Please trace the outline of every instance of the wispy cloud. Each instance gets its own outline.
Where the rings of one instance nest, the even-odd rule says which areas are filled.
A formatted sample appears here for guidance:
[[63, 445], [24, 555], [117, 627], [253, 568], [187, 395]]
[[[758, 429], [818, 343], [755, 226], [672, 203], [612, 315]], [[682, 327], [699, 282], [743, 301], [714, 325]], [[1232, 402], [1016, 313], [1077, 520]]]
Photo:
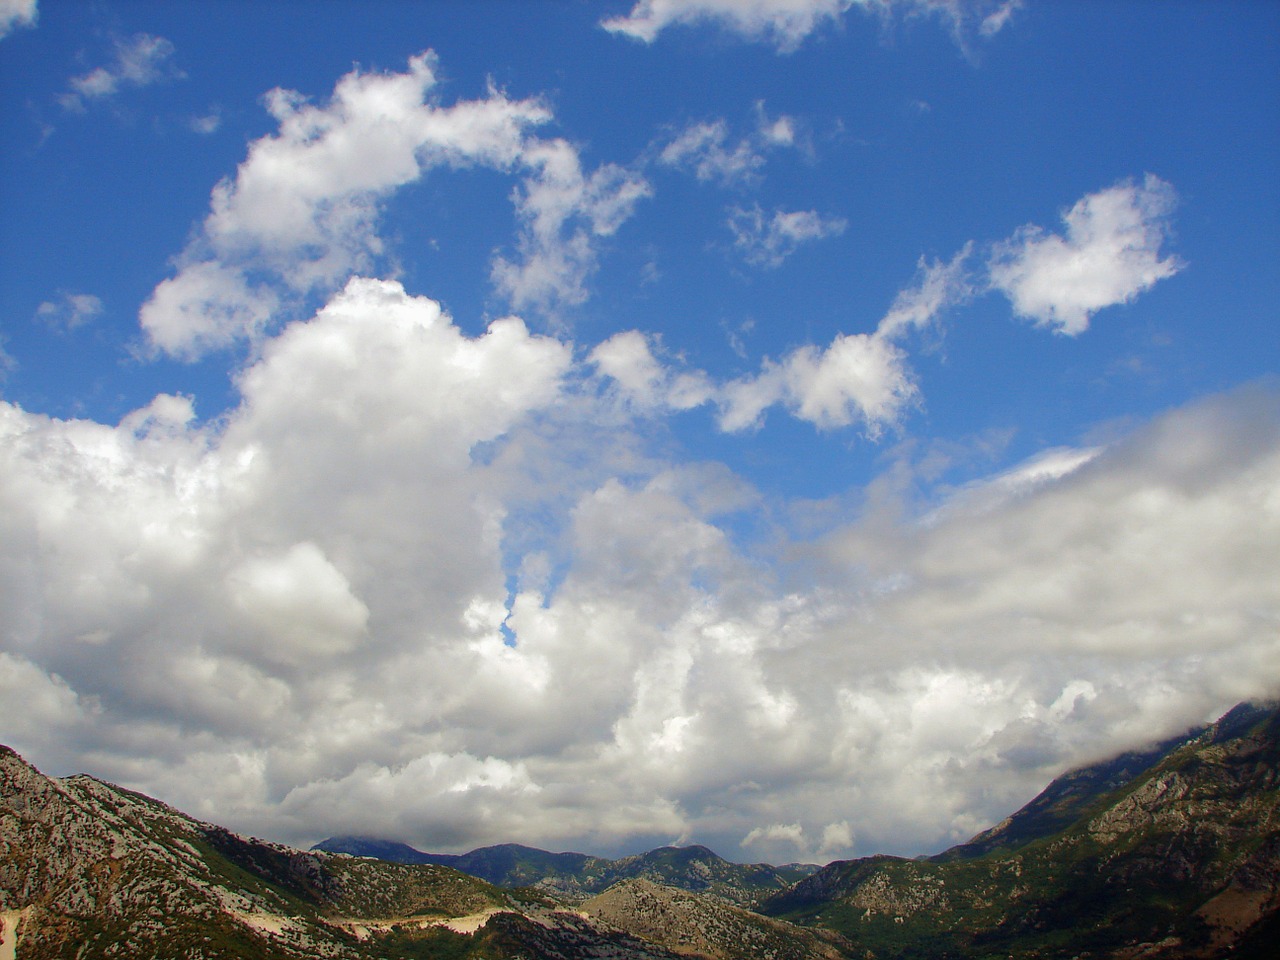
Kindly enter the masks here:
[[744, 138], [730, 146], [728, 124], [722, 119], [689, 124], [661, 150], [659, 161], [668, 166], [690, 169], [700, 181], [717, 181], [725, 185], [750, 181], [765, 163], [765, 158], [750, 140]]
[[750, 208], [735, 207], [731, 209], [728, 225], [734, 237], [734, 246], [749, 264], [775, 269], [803, 243], [840, 235], [848, 227], [845, 218], [821, 215], [816, 211], [785, 211], [777, 208], [770, 217], [756, 204]]
[[171, 62], [175, 51], [172, 43], [165, 38], [143, 33], [114, 41], [114, 58], [110, 64], [98, 67], [69, 81], [70, 91], [60, 96], [59, 101], [65, 109], [75, 112], [84, 111], [87, 101], [110, 98], [126, 87], [144, 87], [164, 80], [181, 78], [183, 74]]
[[0, 0], [0, 39], [6, 36], [15, 28], [35, 26], [38, 18], [38, 7], [37, 0]]
[[99, 297], [89, 294], [61, 292], [56, 300], [42, 302], [37, 309], [36, 316], [41, 322], [69, 331], [86, 325], [103, 312], [103, 303]]
[[792, 52], [823, 23], [837, 20], [853, 4], [852, 0], [724, 0], [639, 0], [628, 15], [608, 19], [602, 22], [604, 29], [651, 44], [668, 26], [706, 21], [715, 22], [746, 38], [774, 43], [782, 52]]
[[1002, 31], [1023, 0], [638, 0], [627, 15], [608, 18], [601, 23], [605, 30], [649, 44], [654, 42], [664, 30], [672, 26], [711, 23], [746, 40], [771, 43], [783, 54], [794, 53], [809, 37], [826, 26], [838, 25], [853, 6], [887, 19], [896, 15], [935, 17], [947, 24], [960, 47], [966, 48], [973, 33], [987, 39]]

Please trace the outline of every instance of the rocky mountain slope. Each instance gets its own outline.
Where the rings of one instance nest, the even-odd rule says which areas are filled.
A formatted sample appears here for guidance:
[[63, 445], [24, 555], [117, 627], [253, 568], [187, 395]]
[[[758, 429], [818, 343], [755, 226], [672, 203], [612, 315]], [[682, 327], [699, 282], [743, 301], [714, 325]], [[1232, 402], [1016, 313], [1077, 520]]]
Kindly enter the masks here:
[[730, 905], [717, 897], [702, 895], [641, 879], [629, 879], [616, 884], [603, 893], [584, 902], [580, 908], [585, 914], [675, 951], [720, 960], [751, 958], [761, 960], [841, 960], [853, 945], [823, 930], [810, 931]]
[[1153, 751], [1124, 757], [1061, 777], [1019, 813], [968, 843], [926, 861], [879, 857], [834, 863], [761, 905], [764, 913], [840, 931], [873, 958], [1024, 957], [1204, 958], [1226, 956], [1275, 957], [1280, 915], [1280, 711], [1241, 706], [1207, 729]]
[[664, 847], [614, 861], [578, 853], [553, 853], [517, 844], [504, 844], [482, 848], [460, 855], [424, 853], [404, 844], [362, 837], [334, 837], [317, 843], [312, 849], [385, 859], [403, 863], [429, 863], [448, 866], [501, 887], [533, 887], [566, 901], [577, 902], [600, 893], [619, 882], [636, 878], [711, 896], [745, 908], [763, 898], [774, 894], [820, 869], [815, 865], [736, 864], [720, 857], [705, 846]]
[[126, 958], [130, 960], [275, 960], [446, 957], [671, 960], [676, 954], [537, 896], [513, 894], [443, 866], [397, 864], [323, 853], [308, 853], [242, 836], [188, 817], [156, 801], [87, 777], [48, 779], [6, 747], [0, 752], [0, 956], [20, 960]]

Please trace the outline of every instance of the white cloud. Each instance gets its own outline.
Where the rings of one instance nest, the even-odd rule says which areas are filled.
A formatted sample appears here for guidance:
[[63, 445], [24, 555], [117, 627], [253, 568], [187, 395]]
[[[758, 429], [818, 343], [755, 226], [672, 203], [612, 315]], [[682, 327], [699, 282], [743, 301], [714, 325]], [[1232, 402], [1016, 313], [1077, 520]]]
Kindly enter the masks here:
[[251, 287], [241, 271], [214, 260], [190, 262], [174, 276], [161, 282], [140, 310], [140, 323], [152, 346], [174, 357], [192, 361], [209, 350], [226, 346], [243, 337], [256, 337], [265, 329], [279, 306], [279, 299], [275, 292], [262, 284]]
[[177, 275], [161, 283], [141, 312], [142, 325], [155, 348], [188, 359], [246, 337], [260, 337], [268, 320], [316, 294], [327, 294], [354, 272], [369, 271], [386, 254], [377, 226], [384, 199], [434, 168], [482, 166], [508, 173], [527, 171], [525, 182], [514, 198], [522, 225], [519, 261], [495, 260], [494, 280], [514, 304], [548, 308], [556, 302], [577, 303], [586, 297], [584, 283], [595, 263], [595, 244], [615, 231], [649, 190], [642, 178], [613, 164], [585, 173], [576, 150], [564, 140], [542, 141], [528, 134], [552, 116], [540, 99], [516, 101], [491, 88], [485, 98], [443, 106], [430, 99], [436, 83], [435, 59], [430, 53], [411, 58], [406, 73], [350, 73], [339, 80], [328, 103], [318, 105], [291, 91], [273, 90], [265, 100], [279, 131], [254, 141], [235, 175], [214, 187], [209, 213], [198, 236], [179, 257]]
[[780, 53], [793, 53], [810, 36], [825, 26], [840, 23], [845, 13], [853, 6], [887, 19], [897, 13], [907, 17], [924, 15], [937, 17], [949, 26], [957, 42], [964, 49], [973, 30], [985, 39], [999, 33], [1021, 6], [1021, 0], [853, 0], [637, 0], [629, 14], [605, 19], [601, 25], [610, 32], [627, 36], [647, 44], [654, 42], [662, 31], [671, 26], [713, 23], [750, 41], [762, 41], [774, 44]]
[[519, 243], [524, 262], [515, 264], [498, 257], [493, 268], [494, 281], [516, 309], [532, 306], [546, 311], [558, 303], [576, 304], [586, 299], [585, 281], [595, 264], [595, 251], [590, 237], [610, 237], [631, 214], [636, 203], [652, 193], [644, 178], [613, 164], [603, 165], [588, 177], [584, 175], [576, 149], [561, 139], [526, 148], [522, 160], [532, 171], [516, 199], [517, 213], [525, 224]]
[[733, 147], [728, 146], [729, 132], [727, 123], [722, 119], [690, 124], [663, 148], [659, 156], [661, 162], [670, 166], [691, 169], [700, 181], [717, 181], [726, 185], [748, 181], [754, 177], [765, 161], [763, 156], [748, 139], [741, 140]]
[[[1278, 685], [1280, 396], [1267, 384], [1172, 413], [1101, 449], [1052, 451], [945, 500], [916, 503], [892, 491], [917, 487], [893, 469], [867, 491], [862, 517], [794, 542], [778, 527], [766, 551], [739, 543], [733, 519], [782, 516], [723, 465], [675, 462], [624, 414], [674, 408], [672, 375], [643, 334], [618, 335], [575, 364], [572, 348], [507, 317], [469, 338], [433, 303], [386, 281], [354, 280], [316, 315], [263, 340], [258, 360], [238, 378], [241, 400], [218, 425], [201, 425], [188, 398], [164, 396], [113, 426], [0, 409], [0, 682], [33, 691], [34, 698], [0, 697], [0, 725], [32, 759], [109, 776], [241, 829], [305, 843], [333, 831], [382, 833], [430, 848], [460, 849], [505, 840], [614, 853], [685, 837], [743, 857], [930, 851], [991, 824], [1072, 763], [1164, 733]], [[770, 367], [777, 396], [817, 423], [876, 416], [906, 395], [882, 378], [898, 341], [884, 333], [843, 337]], [[930, 321], [933, 285], [949, 264], [930, 264], [899, 306], [894, 337]]]
[[58, 300], [41, 302], [35, 314], [41, 321], [66, 330], [74, 330], [90, 322], [103, 312], [103, 304], [101, 299], [93, 295], [62, 292]]
[[216, 132], [222, 126], [222, 110], [215, 104], [206, 114], [189, 117], [188, 124], [191, 130], [196, 133], [207, 136]]
[[1071, 337], [1085, 331], [1096, 310], [1128, 302], [1160, 280], [1176, 274], [1184, 265], [1174, 255], [1161, 258], [1160, 251], [1169, 233], [1169, 219], [1177, 198], [1171, 186], [1149, 173], [1139, 185], [1129, 180], [1082, 198], [1063, 216], [1066, 235], [1048, 234], [1038, 226], [1028, 225], [997, 246], [989, 263], [990, 285], [1008, 296], [1017, 314]]
[[71, 90], [58, 99], [65, 109], [79, 112], [85, 108], [85, 102], [114, 96], [122, 87], [143, 87], [168, 79], [181, 78], [183, 74], [170, 64], [175, 51], [172, 43], [163, 37], [141, 33], [124, 40], [117, 39], [114, 43], [114, 58], [112, 63], [71, 79], [69, 83]]
[[987, 37], [993, 36], [1001, 31], [1010, 21], [1014, 13], [1023, 6], [1023, 0], [1005, 0], [998, 7], [982, 18], [979, 29], [982, 36]]
[[877, 333], [885, 338], [898, 338], [913, 329], [920, 330], [933, 325], [944, 312], [968, 300], [973, 295], [973, 287], [966, 264], [972, 252], [972, 244], [967, 244], [948, 262], [934, 260], [931, 264], [922, 256], [917, 265], [917, 282], [899, 293], [889, 311], [878, 324]]
[[890, 309], [871, 334], [838, 334], [823, 351], [811, 345], [795, 349], [777, 362], [765, 361], [759, 374], [726, 383], [718, 394], [721, 429], [733, 432], [758, 426], [764, 411], [774, 404], [785, 404], [792, 414], [825, 430], [861, 423], [868, 438], [878, 438], [885, 429], [897, 426], [905, 412], [918, 402], [919, 395], [904, 351], [893, 342], [912, 330], [926, 328], [948, 309], [972, 295], [965, 265], [972, 249], [968, 244], [949, 263], [920, 261], [916, 283], [900, 292]]
[[771, 268], [777, 267], [803, 243], [840, 235], [847, 228], [847, 220], [839, 217], [825, 217], [814, 211], [785, 211], [777, 208], [770, 217], [757, 205], [749, 209], [738, 207], [731, 208], [728, 225], [734, 236], [735, 246], [750, 264]]
[[639, 0], [628, 15], [603, 20], [602, 26], [611, 32], [623, 34], [646, 43], [652, 43], [662, 30], [672, 25], [712, 21], [751, 40], [768, 40], [784, 52], [794, 51], [811, 33], [828, 21], [838, 21], [854, 0]]
[[37, 0], [0, 0], [0, 38], [4, 37], [16, 27], [34, 26], [38, 18]]
[[861, 422], [868, 437], [876, 438], [886, 426], [896, 425], [905, 409], [916, 401], [917, 391], [907, 368], [905, 354], [885, 338], [874, 334], [838, 334], [825, 350], [806, 345], [793, 351], [777, 363], [766, 362], [760, 374], [727, 384], [722, 393], [720, 427], [729, 432], [757, 426], [766, 408], [783, 402], [794, 415], [823, 429], [834, 429]]
[[784, 114], [776, 118], [770, 118], [765, 111], [764, 101], [756, 101], [755, 107], [758, 135], [765, 144], [776, 147], [789, 147], [796, 146], [799, 135], [797, 129], [797, 121], [792, 117]]
[[611, 337], [593, 349], [588, 359], [600, 373], [614, 381], [620, 394], [628, 404], [642, 411], [691, 409], [712, 400], [714, 389], [708, 377], [700, 371], [675, 372], [664, 366], [654, 357], [648, 337], [638, 331], [625, 331]]

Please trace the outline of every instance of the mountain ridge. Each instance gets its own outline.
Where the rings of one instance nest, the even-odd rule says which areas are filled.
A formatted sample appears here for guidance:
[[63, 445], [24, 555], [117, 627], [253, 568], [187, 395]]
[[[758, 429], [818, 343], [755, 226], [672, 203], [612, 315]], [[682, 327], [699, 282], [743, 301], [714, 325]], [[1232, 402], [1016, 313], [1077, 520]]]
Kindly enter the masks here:
[[502, 887], [439, 862], [402, 863], [324, 850], [305, 851], [249, 837], [191, 817], [159, 801], [88, 776], [47, 778], [8, 747], [0, 747], [0, 957], [21, 960], [137, 958], [200, 960], [366, 960], [475, 957], [479, 960], [639, 960], [771, 958], [775, 960], [962, 960], [1105, 957], [1115, 960], [1271, 960], [1280, 931], [1280, 708], [1264, 704], [1241, 706], [1186, 736], [1067, 773], [1002, 823], [936, 856], [911, 860], [884, 855], [832, 863], [778, 890], [778, 867], [732, 864], [705, 847], [665, 847], [614, 861], [508, 843], [459, 855], [432, 855], [383, 841], [380, 849], [477, 865], [532, 884]]
[[362, 837], [332, 837], [313, 845], [311, 849], [391, 860], [404, 863], [431, 863], [451, 867], [500, 887], [531, 887], [575, 903], [606, 891], [611, 885], [631, 879], [642, 879], [712, 896], [744, 908], [818, 870], [818, 865], [790, 864], [780, 867], [763, 863], [739, 864], [726, 860], [704, 845], [666, 846], [614, 860], [573, 852], [554, 853], [512, 842], [482, 847], [463, 854], [436, 854], [424, 852], [402, 843]]

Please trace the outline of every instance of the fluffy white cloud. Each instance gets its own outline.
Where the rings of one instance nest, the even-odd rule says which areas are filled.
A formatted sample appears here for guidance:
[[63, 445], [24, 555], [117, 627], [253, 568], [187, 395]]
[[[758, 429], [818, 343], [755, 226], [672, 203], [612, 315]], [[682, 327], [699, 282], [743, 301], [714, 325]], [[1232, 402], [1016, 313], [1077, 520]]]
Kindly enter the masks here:
[[779, 361], [765, 361], [759, 374], [726, 383], [718, 393], [721, 429], [737, 431], [758, 426], [765, 411], [774, 404], [784, 404], [792, 414], [825, 430], [861, 423], [867, 436], [874, 438], [898, 424], [906, 411], [918, 401], [919, 393], [908, 364], [906, 352], [894, 342], [911, 331], [928, 327], [947, 309], [963, 301], [972, 293], [965, 265], [972, 247], [966, 245], [949, 263], [920, 261], [916, 282], [902, 291], [871, 334], [838, 334], [824, 350], [808, 344], [790, 352]]
[[1087, 330], [1092, 314], [1103, 308], [1126, 302], [1183, 268], [1176, 256], [1161, 257], [1161, 248], [1169, 233], [1169, 218], [1177, 199], [1171, 186], [1150, 173], [1139, 183], [1126, 181], [1080, 199], [1063, 217], [1066, 235], [1048, 234], [1038, 226], [1028, 225], [997, 246], [989, 264], [990, 285], [1008, 296], [1018, 314], [1071, 337]]
[[[685, 838], [748, 858], [832, 857], [884, 849], [921, 853], [989, 825], [1071, 763], [1173, 731], [1239, 699], [1275, 691], [1280, 678], [1280, 576], [1273, 547], [1280, 532], [1280, 395], [1268, 384], [1176, 411], [1103, 448], [1054, 451], [944, 499], [916, 503], [898, 492], [919, 486], [897, 466], [867, 491], [863, 513], [820, 536], [744, 547], [733, 518], [773, 510], [724, 466], [675, 462], [647, 444], [626, 413], [676, 408], [673, 378], [642, 334], [619, 334], [576, 363], [570, 346], [505, 317], [469, 338], [433, 303], [386, 281], [354, 280], [313, 317], [264, 340], [258, 360], [238, 378], [242, 400], [218, 425], [200, 425], [189, 397], [162, 396], [113, 427], [0, 408], [0, 686], [31, 694], [0, 698], [0, 727], [37, 762], [101, 773], [242, 829], [306, 843], [334, 831], [380, 832], [426, 847], [456, 849], [505, 840], [615, 852]], [[884, 333], [847, 337], [774, 366], [789, 403], [820, 424], [897, 403], [892, 381], [857, 378], [897, 341]], [[895, 333], [928, 321], [945, 264], [931, 264], [891, 313]]]
[[258, 337], [268, 325], [280, 303], [276, 292], [264, 284], [251, 285], [241, 270], [214, 260], [191, 262], [175, 276], [160, 282], [141, 309], [139, 317], [143, 330], [154, 347], [174, 357], [193, 360], [211, 349], [223, 347], [245, 336]]
[[65, 109], [79, 112], [85, 108], [85, 102], [114, 96], [122, 87], [143, 87], [166, 79], [179, 78], [183, 75], [170, 64], [175, 51], [172, 43], [165, 38], [143, 33], [114, 43], [114, 57], [111, 63], [69, 80], [70, 91], [58, 99]]
[[638, 331], [626, 331], [615, 335], [593, 349], [589, 358], [601, 374], [612, 379], [626, 402], [641, 410], [687, 410], [711, 401], [715, 389], [703, 371], [674, 372], [661, 364], [653, 354], [649, 339]]
[[814, 211], [785, 211], [777, 208], [769, 218], [757, 204], [749, 209], [736, 207], [731, 210], [728, 225], [734, 236], [735, 246], [750, 264], [772, 268], [777, 267], [803, 243], [840, 235], [847, 226], [847, 220], [839, 217], [825, 217]]
[[32, 26], [36, 23], [38, 16], [37, 0], [0, 0], [0, 38], [4, 37], [16, 27], [27, 26]]
[[369, 271], [386, 254], [377, 227], [383, 201], [395, 191], [435, 168], [479, 166], [527, 176], [515, 200], [523, 228], [518, 262], [497, 258], [493, 278], [514, 304], [542, 307], [585, 299], [584, 281], [595, 264], [595, 241], [614, 232], [649, 189], [642, 178], [613, 164], [585, 173], [576, 150], [564, 140], [542, 141], [529, 132], [552, 118], [540, 99], [513, 100], [494, 88], [484, 98], [441, 105], [432, 98], [437, 81], [434, 55], [426, 53], [412, 58], [405, 73], [351, 73], [340, 79], [327, 103], [314, 104], [295, 92], [275, 89], [265, 99], [279, 130], [252, 143], [235, 176], [216, 185], [202, 230], [178, 260], [178, 274], [159, 285], [140, 313], [143, 327], [155, 348], [187, 360], [245, 337], [260, 337], [269, 318], [315, 294], [327, 294], [354, 272]]

